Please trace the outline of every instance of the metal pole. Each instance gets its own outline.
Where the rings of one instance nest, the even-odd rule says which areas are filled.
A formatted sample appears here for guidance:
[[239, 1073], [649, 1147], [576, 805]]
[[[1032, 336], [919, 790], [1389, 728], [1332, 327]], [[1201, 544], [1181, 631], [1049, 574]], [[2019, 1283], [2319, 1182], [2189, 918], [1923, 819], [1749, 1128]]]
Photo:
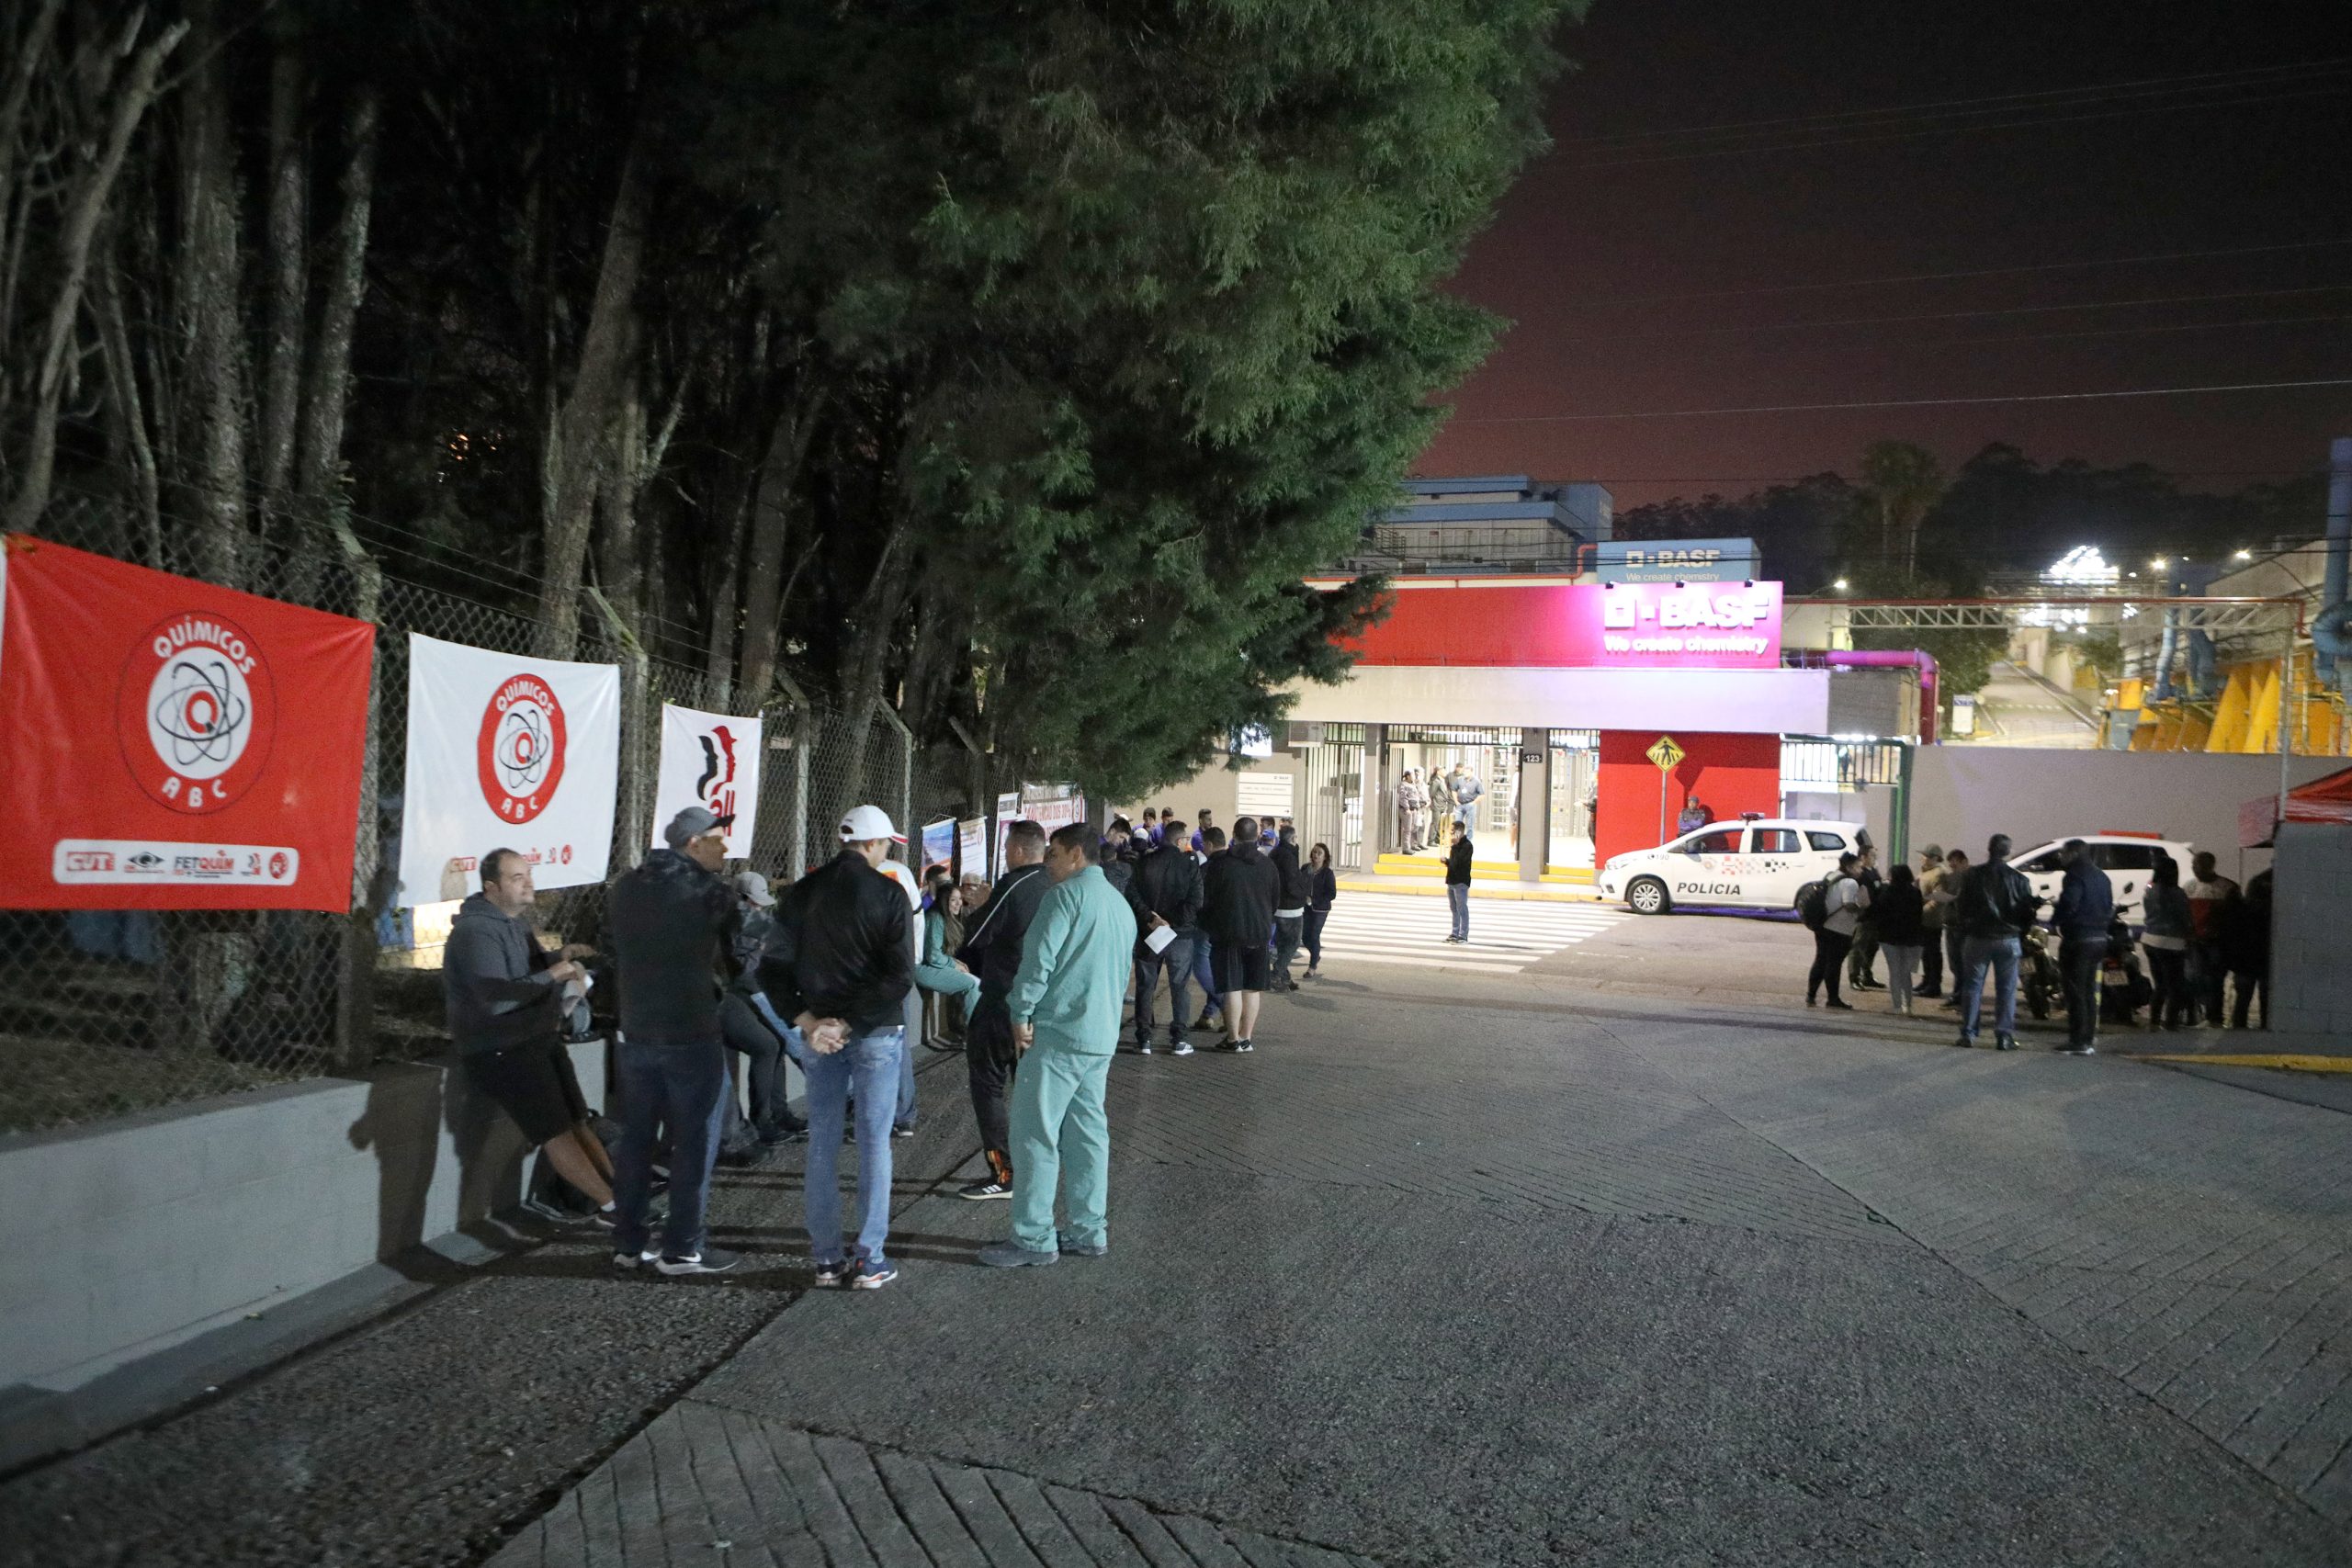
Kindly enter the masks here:
[[2291, 626], [2283, 633], [2278, 675], [2278, 735], [2279, 759], [2278, 791], [2273, 837], [2274, 846], [2278, 828], [2285, 822], [2290, 789], [2290, 766], [2292, 754], [2292, 740], [2289, 719], [2291, 709], [2291, 682], [2293, 668], [2294, 633]]

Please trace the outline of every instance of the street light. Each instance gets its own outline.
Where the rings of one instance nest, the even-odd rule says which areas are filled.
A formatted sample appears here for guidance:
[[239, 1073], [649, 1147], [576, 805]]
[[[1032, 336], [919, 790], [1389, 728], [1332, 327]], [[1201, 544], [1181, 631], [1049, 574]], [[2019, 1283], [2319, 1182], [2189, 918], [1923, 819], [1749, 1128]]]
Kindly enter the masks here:
[[2251, 560], [2252, 551], [2246, 548], [2240, 548], [2234, 552], [2233, 558], [2240, 560]]
[[1833, 589], [1838, 592], [1846, 592], [1849, 588], [1849, 581], [1843, 578], [1834, 581]]

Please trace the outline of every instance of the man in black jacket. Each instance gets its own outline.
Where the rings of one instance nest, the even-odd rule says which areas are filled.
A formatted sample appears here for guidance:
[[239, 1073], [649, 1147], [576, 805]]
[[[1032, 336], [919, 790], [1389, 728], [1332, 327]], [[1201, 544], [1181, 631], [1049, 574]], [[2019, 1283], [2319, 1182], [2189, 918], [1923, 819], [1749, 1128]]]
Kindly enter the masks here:
[[1236, 821], [1231, 843], [1225, 853], [1212, 858], [1204, 871], [1203, 926], [1213, 943], [1213, 979], [1223, 998], [1227, 1039], [1221, 1048], [1234, 1053], [1254, 1050], [1254, 1030], [1270, 975], [1268, 944], [1272, 936], [1279, 895], [1279, 876], [1272, 863], [1259, 850], [1257, 820], [1245, 817]]
[[[899, 839], [886, 813], [866, 804], [851, 810], [841, 824], [842, 851], [833, 861], [796, 882], [781, 901], [758, 976], [770, 1003], [798, 1037], [807, 1080], [809, 1137], [804, 1183], [805, 1212], [817, 1284], [878, 1290], [898, 1277], [886, 1253], [893, 1164], [891, 1133], [906, 1039], [904, 1001], [913, 983], [906, 897], [899, 884], [877, 869]], [[854, 1093], [859, 1157], [859, 1230], [848, 1256], [844, 1256], [838, 1169], [846, 1104]]]
[[1312, 886], [1300, 861], [1295, 828], [1286, 819], [1278, 829], [1277, 841], [1269, 857], [1277, 873], [1277, 903], [1274, 914], [1275, 952], [1271, 977], [1274, 990], [1295, 991], [1299, 987], [1289, 971], [1301, 943], [1305, 916]]
[[[1170, 1004], [1168, 1046], [1170, 1055], [1190, 1055], [1193, 1050], [1185, 1037], [1186, 981], [1193, 962], [1193, 942], [1190, 933], [1199, 915], [1203, 894], [1201, 869], [1181, 836], [1171, 837], [1141, 859], [1127, 893], [1136, 914], [1140, 935], [1135, 952], [1135, 1040], [1137, 1052], [1150, 1054], [1154, 1026], [1154, 994], [1160, 973], [1166, 973]], [[1151, 933], [1165, 926], [1171, 937], [1157, 953], [1150, 946]]]
[[2015, 1013], [2021, 956], [2021, 932], [2033, 920], [2039, 904], [2024, 876], [2007, 863], [2011, 845], [2007, 835], [1996, 835], [1989, 841], [1986, 861], [1968, 871], [1950, 917], [1958, 919], [1963, 934], [1960, 999], [1961, 1027], [1956, 1046], [1972, 1048], [1977, 1032], [1985, 972], [1989, 964], [1995, 976], [1996, 995], [1996, 1049], [2015, 1051]]
[[1025, 819], [1012, 823], [1005, 839], [1006, 873], [1001, 877], [956, 956], [981, 979], [979, 994], [967, 1029], [967, 1075], [971, 1098], [989, 1169], [984, 1177], [958, 1190], [960, 1197], [976, 1201], [1011, 1198], [1012, 1188], [1009, 1100], [1012, 1080], [1018, 1061], [1008, 999], [1022, 962], [1023, 943], [1030, 923], [1052, 882], [1043, 863], [1046, 834], [1041, 825]]
[[[727, 818], [696, 806], [680, 812], [663, 830], [666, 844], [614, 884], [608, 899], [608, 921], [615, 949], [621, 1035], [615, 1055], [623, 1105], [623, 1133], [616, 1165], [616, 1264], [626, 1269], [650, 1262], [665, 1276], [724, 1272], [741, 1262], [737, 1254], [707, 1245], [703, 1227], [729, 1077], [718, 1002], [737, 925], [736, 899], [716, 874], [725, 861]], [[666, 1123], [672, 1138], [669, 1213], [659, 1254], [650, 1250], [647, 1222], [656, 1130]]]
[[1468, 940], [1469, 916], [1469, 894], [1472, 883], [1473, 845], [1467, 826], [1457, 818], [1452, 825], [1452, 842], [1448, 852], [1445, 882], [1452, 915], [1452, 931], [1446, 942], [1455, 944], [1466, 944]]

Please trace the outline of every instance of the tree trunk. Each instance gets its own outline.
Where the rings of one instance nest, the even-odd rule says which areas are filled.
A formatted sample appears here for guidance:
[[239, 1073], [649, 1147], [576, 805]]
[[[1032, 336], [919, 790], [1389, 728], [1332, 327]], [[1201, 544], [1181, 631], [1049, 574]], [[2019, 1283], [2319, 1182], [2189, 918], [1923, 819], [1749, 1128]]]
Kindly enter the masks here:
[[742, 557], [748, 542], [754, 478], [747, 475], [736, 490], [727, 536], [711, 570], [705, 672], [718, 706], [729, 707], [741, 614], [738, 599], [742, 573]]
[[192, 557], [195, 574], [231, 587], [243, 587], [246, 564], [245, 344], [241, 309], [243, 288], [239, 197], [231, 128], [225, 45], [215, 6], [203, 6], [196, 57], [183, 92], [181, 157], [186, 197], [182, 303], [188, 320], [187, 393], [197, 424], [192, 465], [186, 478], [192, 493]]
[[792, 502], [817, 423], [817, 400], [811, 396], [798, 400], [796, 408], [778, 423], [760, 473], [752, 510], [750, 545], [743, 570], [741, 692], [747, 704], [764, 705], [775, 681], [784, 589], [783, 563]]
[[641, 270], [650, 190], [640, 147], [633, 144], [624, 163], [614, 200], [588, 325], [573, 385], [553, 420], [550, 492], [543, 523], [542, 582], [538, 611], [542, 656], [569, 658], [578, 637], [579, 592], [592, 530], [595, 501], [610, 457], [611, 429], [633, 336], [634, 299]]
[[0, 28], [0, 48], [5, 48], [6, 70], [0, 72], [0, 349], [5, 349], [15, 322], [16, 260], [21, 252], [23, 207], [18, 202], [17, 185], [17, 149], [22, 142], [33, 84], [38, 74], [50, 68], [49, 51], [64, 0], [44, 0], [20, 33], [14, 25]]
[[127, 558], [151, 563], [159, 562], [163, 551], [159, 469], [149, 434], [138, 361], [132, 350], [122, 295], [118, 223], [107, 224], [104, 254], [94, 273], [91, 292], [107, 386], [115, 461], [130, 476], [134, 508], [133, 547]]
[[269, 209], [267, 225], [267, 302], [256, 471], [265, 516], [274, 523], [267, 532], [300, 547], [303, 538], [298, 512], [289, 504], [298, 437], [307, 281], [306, 150], [302, 134], [305, 86], [299, 45], [291, 38], [278, 40], [272, 67], [269, 140]]
[[187, 32], [187, 23], [175, 23], [141, 47], [111, 93], [115, 106], [100, 150], [66, 208], [58, 245], [58, 279], [40, 351], [31, 430], [18, 484], [0, 521], [7, 531], [28, 530], [46, 508], [53, 479], [57, 424], [66, 379], [65, 369], [92, 246], [110, 192], [122, 167], [132, 135], [155, 96], [155, 82], [163, 62]]
[[380, 113], [377, 88], [365, 83], [356, 89], [346, 124], [346, 158], [341, 183], [342, 207], [338, 214], [317, 336], [311, 348], [298, 443], [295, 492], [301, 530], [289, 567], [289, 596], [308, 601], [317, 595], [317, 573], [329, 548], [332, 492], [338, 476], [350, 379], [350, 358], [356, 315], [363, 299]]
[[908, 593], [911, 525], [903, 510], [896, 510], [889, 525], [877, 562], [851, 619], [851, 645], [842, 695], [844, 717], [848, 725], [843, 773], [854, 790], [862, 788], [877, 710], [880, 706], [888, 671], [888, 656]]

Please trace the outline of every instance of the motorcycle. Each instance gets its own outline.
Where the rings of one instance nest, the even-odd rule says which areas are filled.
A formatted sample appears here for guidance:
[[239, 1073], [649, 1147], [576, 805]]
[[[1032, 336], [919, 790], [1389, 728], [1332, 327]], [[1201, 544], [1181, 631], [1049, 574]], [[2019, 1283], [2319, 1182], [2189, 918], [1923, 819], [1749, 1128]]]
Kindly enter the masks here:
[[2128, 926], [2119, 918], [2110, 926], [2100, 974], [2101, 1017], [2104, 1022], [2122, 1026], [2134, 1025], [2138, 1010], [2153, 1000], [2153, 984], [2143, 966]]
[[2030, 925], [2023, 931], [2019, 987], [2031, 1015], [2037, 1020], [2048, 1019], [2063, 994], [2063, 978], [2052, 947], [2052, 936], [2039, 925]]

